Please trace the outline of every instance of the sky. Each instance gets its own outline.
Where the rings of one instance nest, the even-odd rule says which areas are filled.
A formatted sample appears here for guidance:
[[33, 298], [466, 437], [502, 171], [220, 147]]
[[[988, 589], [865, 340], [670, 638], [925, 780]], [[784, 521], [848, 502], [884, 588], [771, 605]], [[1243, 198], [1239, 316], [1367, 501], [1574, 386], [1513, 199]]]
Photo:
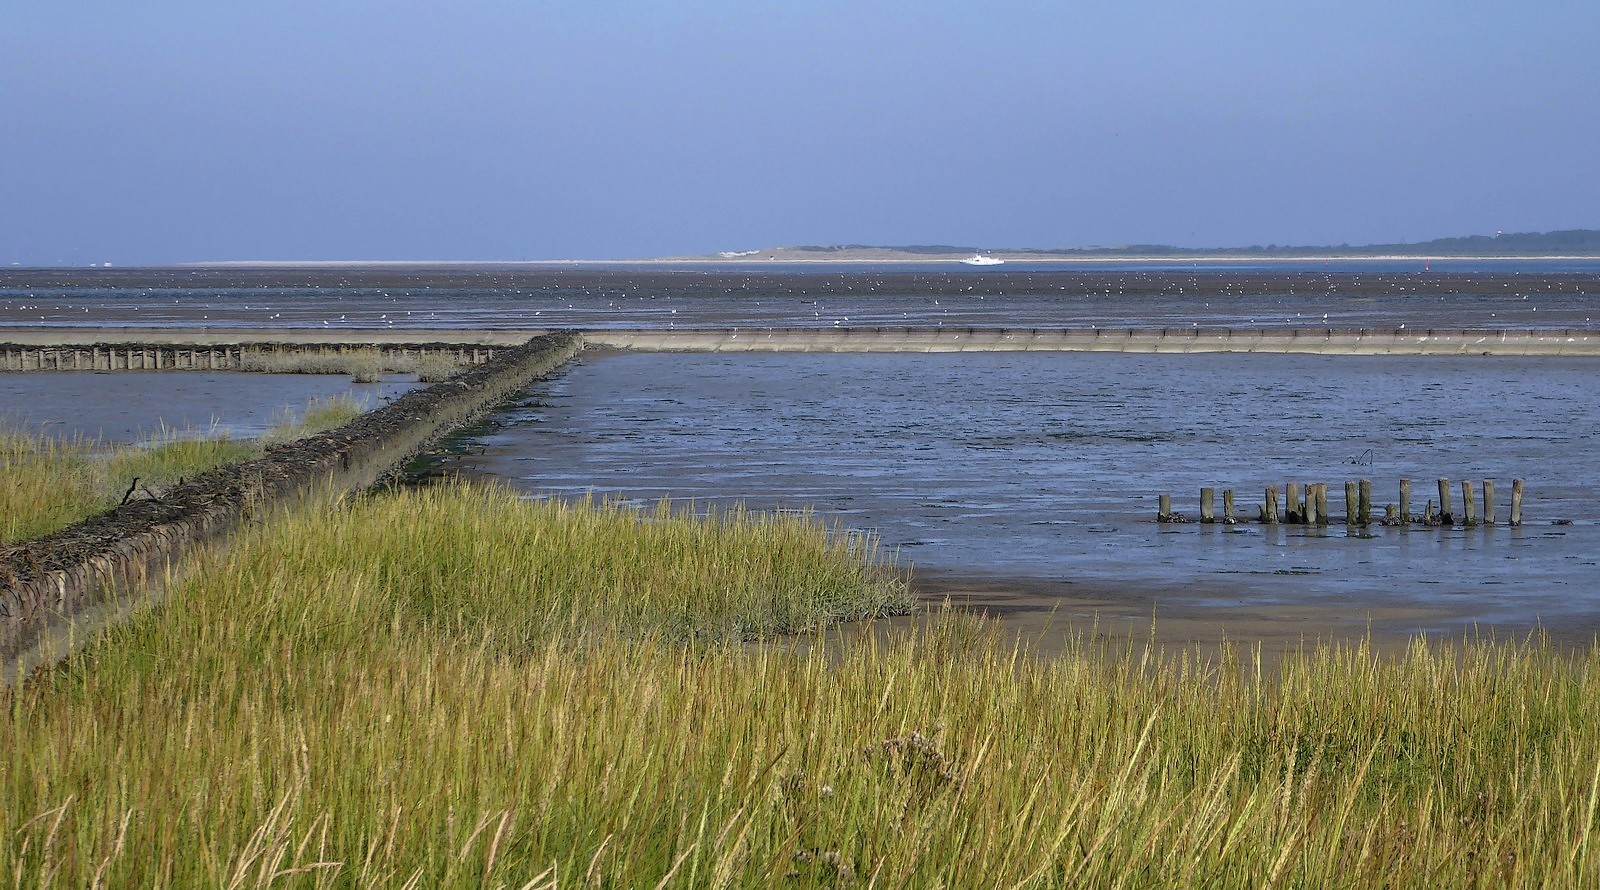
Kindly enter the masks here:
[[0, 0], [0, 265], [150, 264], [234, 260], [506, 260], [638, 258], [809, 244], [942, 244], [994, 248], [1166, 243], [1197, 247], [1391, 242], [1506, 231], [1600, 228], [1600, 67], [1595, 66], [1600, 4], [1576, 0], [1345, 0], [1115, 0], [955, 2], [634, 0], [299, 2]]

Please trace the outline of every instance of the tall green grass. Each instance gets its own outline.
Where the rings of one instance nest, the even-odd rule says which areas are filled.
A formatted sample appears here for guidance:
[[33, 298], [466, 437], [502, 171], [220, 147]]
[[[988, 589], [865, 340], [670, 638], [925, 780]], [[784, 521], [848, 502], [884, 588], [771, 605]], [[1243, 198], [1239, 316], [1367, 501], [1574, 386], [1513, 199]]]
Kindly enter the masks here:
[[279, 519], [251, 529], [223, 556], [209, 558], [167, 600], [0, 701], [0, 872], [28, 885], [593, 886], [1596, 886], [1600, 774], [1600, 652], [1567, 655], [1534, 642], [1423, 647], [1383, 660], [1359, 644], [1289, 653], [1275, 673], [1260, 672], [1248, 650], [1209, 658], [1078, 638], [1060, 657], [1040, 658], [979, 620], [945, 612], [907, 633], [820, 645], [732, 642], [903, 606], [903, 578], [864, 541], [831, 536], [805, 519], [631, 512], [614, 507], [525, 502], [502, 492], [447, 485]]
[[275, 423], [260, 440], [264, 444], [269, 445], [289, 441], [342, 426], [353, 420], [363, 412], [362, 403], [346, 393], [325, 398], [312, 397], [302, 410], [297, 412], [286, 410], [280, 413]]
[[239, 440], [187, 430], [165, 430], [145, 442], [109, 445], [85, 439], [62, 440], [0, 429], [0, 544], [38, 537], [109, 509], [129, 493], [129, 486], [139, 479], [139, 488], [131, 496], [143, 497], [211, 468], [260, 456], [265, 446], [343, 425], [360, 413], [360, 405], [350, 398], [313, 399], [299, 415], [286, 415], [260, 440]]
[[338, 352], [246, 350], [240, 355], [240, 370], [270, 373], [327, 374], [348, 374], [357, 382], [378, 382], [385, 372], [416, 373], [421, 382], [430, 383], [444, 380], [469, 364], [450, 354], [438, 353], [428, 355], [404, 356], [374, 348], [363, 348]]

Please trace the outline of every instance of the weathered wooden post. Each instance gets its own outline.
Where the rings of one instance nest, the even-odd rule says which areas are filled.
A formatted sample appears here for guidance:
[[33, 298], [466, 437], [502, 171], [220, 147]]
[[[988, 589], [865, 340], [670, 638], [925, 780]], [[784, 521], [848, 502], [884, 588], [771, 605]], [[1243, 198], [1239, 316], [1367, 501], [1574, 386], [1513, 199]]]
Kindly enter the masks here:
[[1399, 504], [1398, 512], [1402, 523], [1409, 523], [1411, 520], [1410, 505], [1410, 484], [1411, 480], [1407, 478], [1400, 479]]
[[1317, 483], [1316, 488], [1316, 507], [1315, 511], [1317, 524], [1322, 525], [1328, 524], [1329, 520], [1328, 495], [1328, 488], [1326, 483]]
[[1350, 526], [1358, 525], [1358, 506], [1357, 485], [1356, 481], [1345, 481], [1345, 502], [1346, 510], [1345, 525]]
[[1157, 521], [1161, 523], [1172, 522], [1171, 499], [1170, 494], [1160, 494], [1159, 499], [1158, 514]]
[[1233, 489], [1225, 489], [1223, 493], [1223, 523], [1231, 525], [1236, 523], [1235, 514], [1235, 501]]
[[1292, 524], [1300, 524], [1304, 522], [1304, 509], [1300, 499], [1300, 483], [1290, 482], [1286, 484], [1286, 502], [1285, 521]]
[[1202, 487], [1200, 491], [1200, 523], [1210, 524], [1215, 522], [1214, 507], [1214, 488], [1208, 487]]
[[1429, 499], [1426, 505], [1426, 510], [1422, 520], [1424, 525], [1432, 526], [1438, 524], [1435, 512], [1433, 500]]
[[1522, 505], [1524, 493], [1524, 479], [1513, 479], [1509, 524], [1513, 526], [1520, 526], [1522, 521]]
[[1439, 478], [1437, 482], [1439, 497], [1439, 521], [1441, 525], [1453, 525], [1454, 521], [1451, 506], [1450, 481], [1446, 478]]
[[1401, 525], [1400, 513], [1395, 504], [1390, 504], [1385, 506], [1385, 517], [1382, 521], [1383, 525], [1392, 527]]
[[1475, 526], [1477, 523], [1474, 485], [1471, 481], [1463, 480], [1462, 484], [1463, 514], [1463, 526]]
[[1369, 526], [1372, 507], [1372, 485], [1371, 480], [1361, 478], [1358, 482], [1358, 524], [1362, 526]]
[[1483, 520], [1486, 525], [1494, 525], [1496, 521], [1495, 487], [1492, 480], [1486, 479], [1483, 482]]
[[1279, 522], [1278, 490], [1276, 486], [1268, 486], [1265, 490], [1265, 501], [1263, 519], [1265, 523], [1275, 524]]

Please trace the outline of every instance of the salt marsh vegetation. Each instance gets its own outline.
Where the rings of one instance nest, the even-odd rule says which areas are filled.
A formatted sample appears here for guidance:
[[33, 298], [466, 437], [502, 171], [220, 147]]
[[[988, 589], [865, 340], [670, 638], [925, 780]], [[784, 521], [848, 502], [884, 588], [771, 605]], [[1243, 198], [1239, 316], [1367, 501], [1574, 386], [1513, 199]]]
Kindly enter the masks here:
[[456, 357], [442, 352], [424, 355], [403, 356], [373, 348], [335, 351], [294, 351], [245, 350], [240, 356], [240, 370], [253, 372], [350, 375], [355, 382], [378, 382], [384, 373], [416, 373], [421, 383], [434, 383], [448, 378], [468, 365]]
[[951, 886], [1176, 885], [1593, 886], [1600, 878], [1595, 836], [1600, 783], [1600, 652], [1564, 653], [1535, 640], [1416, 646], [1398, 657], [1380, 657], [1359, 642], [1291, 651], [1269, 672], [1249, 648], [1164, 652], [1085, 634], [1046, 658], [976, 617], [940, 610], [902, 633], [830, 636], [833, 623], [906, 609], [905, 575], [864, 537], [831, 532], [808, 518], [524, 500], [500, 489], [449, 484], [275, 515], [246, 529], [225, 553], [207, 554], [166, 599], [0, 699], [0, 872], [27, 884], [396, 886]]

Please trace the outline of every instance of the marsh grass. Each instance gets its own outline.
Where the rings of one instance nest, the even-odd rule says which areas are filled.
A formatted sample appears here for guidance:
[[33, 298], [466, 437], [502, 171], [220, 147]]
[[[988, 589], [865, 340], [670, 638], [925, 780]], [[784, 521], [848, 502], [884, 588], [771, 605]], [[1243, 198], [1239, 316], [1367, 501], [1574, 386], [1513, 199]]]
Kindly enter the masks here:
[[93, 445], [80, 440], [64, 440], [0, 430], [0, 544], [32, 538], [72, 523], [103, 507], [104, 498], [87, 468], [92, 463]]
[[139, 443], [110, 445], [86, 439], [62, 440], [0, 429], [0, 544], [38, 537], [116, 506], [136, 478], [140, 484], [131, 496], [145, 497], [211, 468], [260, 456], [265, 446], [343, 425], [360, 413], [360, 404], [343, 395], [332, 399], [312, 399], [299, 414], [285, 413], [262, 440], [238, 440], [214, 432], [162, 429], [157, 435]]
[[902, 606], [901, 573], [875, 563], [871, 542], [829, 535], [812, 521], [520, 501], [505, 492], [450, 485], [271, 519], [204, 564], [165, 601], [21, 688], [0, 692], [0, 872], [28, 885], [589, 886], [1595, 886], [1597, 801], [1600, 797], [1600, 653], [1565, 654], [1534, 640], [1417, 647], [1383, 659], [1360, 643], [1290, 651], [1271, 674], [1245, 649], [1210, 657], [1079, 637], [1048, 660], [973, 617], [944, 612], [900, 636], [742, 645], [729, 642]]
[[411, 361], [409, 370], [417, 374], [420, 383], [436, 383], [447, 379], [470, 365], [452, 356], [441, 354], [431, 354], [417, 357]]
[[339, 352], [283, 352], [267, 350], [245, 350], [240, 357], [240, 369], [251, 372], [350, 375], [355, 382], [378, 382], [386, 372], [403, 373], [416, 373], [420, 382], [431, 383], [446, 379], [468, 365], [456, 358], [442, 353], [416, 356], [402, 356], [373, 348], [365, 348]]
[[339, 394], [327, 398], [313, 397], [300, 412], [294, 412], [286, 409], [277, 416], [274, 424], [260, 440], [265, 446], [289, 441], [342, 426], [352, 421], [364, 411], [361, 402], [347, 394]]

